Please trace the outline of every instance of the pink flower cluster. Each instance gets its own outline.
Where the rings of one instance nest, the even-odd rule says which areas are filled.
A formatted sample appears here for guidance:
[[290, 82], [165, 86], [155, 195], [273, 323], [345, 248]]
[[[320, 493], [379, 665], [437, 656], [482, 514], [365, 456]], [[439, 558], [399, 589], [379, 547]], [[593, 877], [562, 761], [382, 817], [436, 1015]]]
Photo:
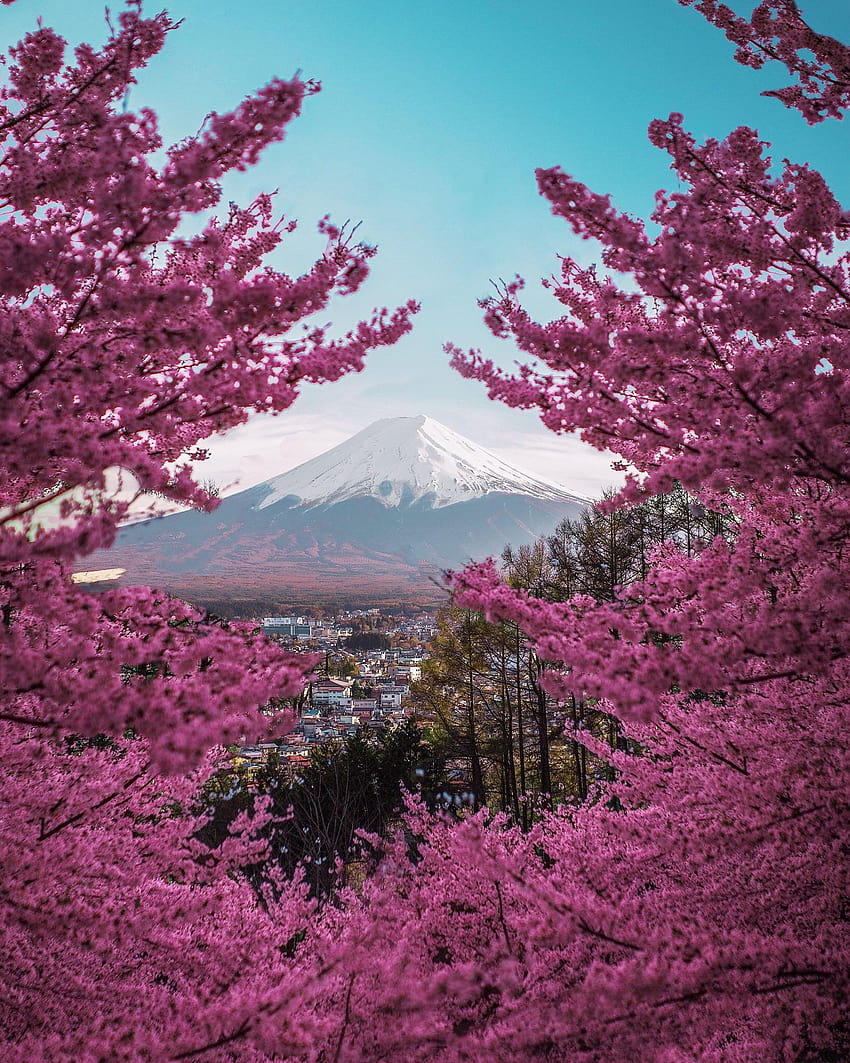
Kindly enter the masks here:
[[735, 59], [742, 64], [758, 69], [771, 60], [781, 62], [797, 80], [785, 88], [764, 93], [799, 111], [810, 125], [830, 117], [841, 118], [850, 101], [850, 48], [831, 37], [815, 32], [804, 20], [795, 0], [763, 0], [753, 11], [749, 20], [738, 16], [725, 4], [712, 0], [677, 0], [683, 6], [692, 6], [710, 22], [724, 31], [727, 38], [736, 45]]

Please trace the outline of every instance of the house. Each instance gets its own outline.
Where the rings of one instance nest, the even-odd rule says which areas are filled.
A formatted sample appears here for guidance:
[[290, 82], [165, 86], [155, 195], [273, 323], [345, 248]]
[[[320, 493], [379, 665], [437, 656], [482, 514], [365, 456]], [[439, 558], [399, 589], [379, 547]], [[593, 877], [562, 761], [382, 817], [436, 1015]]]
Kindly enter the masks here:
[[345, 680], [330, 679], [318, 681], [312, 685], [312, 700], [314, 705], [337, 706], [342, 702], [350, 699], [352, 683], [351, 679]]
[[387, 684], [378, 688], [381, 709], [394, 708], [400, 708], [402, 703], [402, 697], [409, 692], [407, 687]]

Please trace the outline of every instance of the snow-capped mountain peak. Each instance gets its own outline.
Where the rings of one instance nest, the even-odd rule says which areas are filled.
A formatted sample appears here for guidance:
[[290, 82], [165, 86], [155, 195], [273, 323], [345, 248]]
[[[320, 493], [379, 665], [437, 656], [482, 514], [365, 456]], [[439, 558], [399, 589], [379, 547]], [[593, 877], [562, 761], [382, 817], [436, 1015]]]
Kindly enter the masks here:
[[559, 486], [513, 467], [489, 451], [429, 417], [422, 416], [389, 418], [376, 421], [343, 443], [289, 471], [266, 482], [268, 492], [257, 508], [262, 509], [294, 495], [305, 508], [336, 503], [358, 497], [371, 496], [390, 508], [429, 498], [434, 509], [496, 493], [517, 494], [545, 500], [583, 501]]

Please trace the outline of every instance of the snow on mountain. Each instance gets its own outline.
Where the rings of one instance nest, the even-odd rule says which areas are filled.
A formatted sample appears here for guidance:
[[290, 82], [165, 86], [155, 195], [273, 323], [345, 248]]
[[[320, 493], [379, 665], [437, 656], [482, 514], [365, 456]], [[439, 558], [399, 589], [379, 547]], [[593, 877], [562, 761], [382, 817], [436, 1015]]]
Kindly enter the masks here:
[[294, 495], [304, 508], [333, 504], [354, 498], [371, 497], [392, 508], [429, 498], [434, 509], [496, 493], [517, 494], [545, 500], [583, 502], [560, 486], [514, 468], [498, 457], [428, 416], [380, 419], [339, 445], [262, 485], [269, 491], [256, 508], [263, 509]]

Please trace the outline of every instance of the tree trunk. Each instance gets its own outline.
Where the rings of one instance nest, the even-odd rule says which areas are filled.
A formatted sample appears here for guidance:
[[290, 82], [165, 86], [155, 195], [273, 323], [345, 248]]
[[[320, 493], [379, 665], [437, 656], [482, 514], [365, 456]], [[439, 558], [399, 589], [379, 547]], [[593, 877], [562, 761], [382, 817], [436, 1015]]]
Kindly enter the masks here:
[[520, 773], [519, 785], [521, 802], [521, 810], [520, 817], [523, 831], [528, 831], [527, 784], [525, 754], [525, 744], [522, 690], [520, 668], [520, 630], [517, 624], [515, 628], [516, 638], [515, 676], [516, 680], [518, 740], [519, 769]]
[[535, 700], [536, 725], [538, 732], [539, 752], [540, 790], [546, 804], [551, 804], [551, 795], [552, 791], [551, 778], [548, 715], [548, 701], [546, 693], [538, 682], [538, 678], [543, 669], [542, 662], [531, 652], [528, 657], [528, 674]]

